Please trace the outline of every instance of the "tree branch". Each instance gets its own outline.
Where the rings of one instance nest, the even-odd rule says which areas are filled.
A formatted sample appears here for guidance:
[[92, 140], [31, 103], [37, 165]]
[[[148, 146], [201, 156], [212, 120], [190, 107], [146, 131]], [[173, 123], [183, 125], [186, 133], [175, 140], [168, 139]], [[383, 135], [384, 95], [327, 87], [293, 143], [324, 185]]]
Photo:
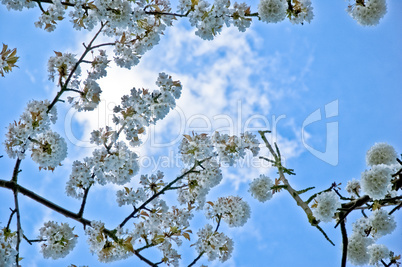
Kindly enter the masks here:
[[[91, 184], [88, 188], [84, 189], [84, 194], [81, 206], [79, 211], [77, 215], [80, 217], [84, 216], [83, 215], [84, 210], [86, 203], [87, 198], [89, 190], [91, 186]], [[94, 176], [93, 174], [93, 176], [92, 179]]]
[[66, 209], [61, 207], [54, 203], [31, 191], [11, 181], [1, 180], [0, 181], [0, 187], [6, 188], [11, 190], [16, 191], [26, 196], [47, 207], [67, 217], [77, 221], [81, 223], [85, 226], [90, 225], [90, 221], [86, 219], [79, 216], [78, 213], [74, 213]]
[[58, 101], [61, 96], [66, 90], [69, 83], [78, 67], [82, 62], [87, 54], [89, 52], [99, 46], [96, 46], [92, 47], [92, 45], [103, 29], [107, 22], [105, 23], [101, 23], [101, 25], [100, 29], [99, 29], [86, 47], [84, 52], [83, 53], [80, 58], [74, 66], [66, 80], [64, 84], [60, 84], [61, 88], [59, 92], [58, 92], [56, 96], [48, 107], [47, 112], [49, 112], [52, 108]]
[[340, 216], [339, 220], [335, 226], [335, 228], [343, 221], [344, 221], [349, 213], [358, 207], [359, 207], [370, 201], [370, 197], [368, 195], [364, 195], [364, 196], [359, 198], [359, 199], [354, 200], [347, 203], [342, 204], [342, 210], [345, 211], [341, 213]]
[[12, 220], [13, 215], [17, 212], [16, 211], [14, 208], [14, 210], [10, 208], [11, 212], [9, 219], [7, 224], [6, 229], [9, 229], [10, 225], [10, 224]]
[[14, 211], [16, 212], [17, 224], [17, 237], [16, 252], [17, 250], [16, 259], [16, 266], [19, 266], [19, 248], [21, 240], [21, 224], [19, 207], [18, 200], [18, 191], [15, 187], [14, 191], [13, 189], [15, 207]]
[[187, 266], [189, 267], [193, 266], [203, 255], [205, 252], [204, 251], [200, 253], [197, 257], [198, 258], [196, 258]]
[[341, 223], [342, 242], [343, 246], [342, 251], [342, 256], [341, 267], [346, 267], [347, 255], [348, 240], [346, 228], [345, 222], [344, 219]]

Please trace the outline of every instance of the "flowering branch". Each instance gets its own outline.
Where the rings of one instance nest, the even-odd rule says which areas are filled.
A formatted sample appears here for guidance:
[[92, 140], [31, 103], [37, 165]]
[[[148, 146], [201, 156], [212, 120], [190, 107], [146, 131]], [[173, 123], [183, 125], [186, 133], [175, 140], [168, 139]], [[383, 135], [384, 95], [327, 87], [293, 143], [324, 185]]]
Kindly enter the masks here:
[[[63, 93], [68, 90], [68, 85], [71, 79], [81, 63], [82, 63], [85, 57], [89, 52], [97, 47], [100, 47], [100, 45], [96, 46], [93, 47], [92, 45], [103, 29], [106, 26], [107, 22], [105, 23], [101, 22], [101, 26], [99, 30], [96, 33], [87, 46], [83, 45], [85, 46], [85, 50], [78, 61], [75, 64], [69, 74], [65, 82], [64, 83], [60, 82], [60, 90], [55, 97], [48, 107], [47, 113], [48, 112], [49, 112], [55, 104], [56, 104]], [[60, 74], [60, 78], [61, 80], [61, 76]]]

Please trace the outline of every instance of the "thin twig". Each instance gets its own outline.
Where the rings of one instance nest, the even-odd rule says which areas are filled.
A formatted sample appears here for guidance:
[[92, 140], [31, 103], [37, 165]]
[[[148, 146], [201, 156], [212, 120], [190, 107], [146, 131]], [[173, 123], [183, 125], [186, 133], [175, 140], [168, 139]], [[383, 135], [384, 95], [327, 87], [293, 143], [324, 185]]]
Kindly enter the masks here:
[[157, 265], [146, 258], [139, 253], [138, 251], [134, 250], [134, 254], [141, 260], [148, 264], [149, 265], [154, 267], [157, 266]]
[[31, 246], [33, 244], [31, 243], [39, 242], [48, 241], [45, 239], [28, 239], [24, 234], [23, 237]]
[[393, 214], [394, 212], [402, 207], [402, 201], [398, 206], [394, 207], [389, 213], [389, 215]]
[[335, 228], [343, 221], [345, 220], [348, 214], [354, 210], [370, 201], [370, 197], [368, 195], [364, 195], [364, 196], [359, 198], [359, 199], [354, 200], [347, 203], [342, 204], [342, 209], [340, 210], [344, 211], [341, 215], [339, 219], [339, 220], [335, 226]]
[[46, 12], [43, 8], [41, 4], [41, 1], [36, 1], [39, 7], [42, 12], [42, 13], [46, 13]]
[[9, 219], [7, 224], [6, 229], [9, 229], [10, 225], [10, 224], [12, 220], [13, 215], [17, 212], [16, 211], [14, 208], [14, 210], [10, 208], [11, 212]]
[[204, 251], [200, 253], [197, 257], [198, 258], [196, 258], [187, 266], [189, 267], [193, 266], [203, 255], [205, 252]]
[[335, 245], [333, 242], [328, 236], [322, 228], [318, 225], [318, 224], [314, 226], [323, 234], [327, 241], [329, 241], [334, 247]]
[[121, 228], [132, 218], [134, 217], [136, 213], [145, 208], [147, 204], [148, 204], [153, 200], [163, 194], [168, 190], [172, 187], [171, 186], [190, 173], [195, 172], [196, 167], [204, 161], [207, 159], [205, 159], [200, 162], [196, 162], [193, 167], [181, 175], [179, 176], [167, 185], [157, 193], [152, 196], [147, 200], [138, 208], [134, 208], [134, 210], [131, 214], [127, 216], [119, 226]]

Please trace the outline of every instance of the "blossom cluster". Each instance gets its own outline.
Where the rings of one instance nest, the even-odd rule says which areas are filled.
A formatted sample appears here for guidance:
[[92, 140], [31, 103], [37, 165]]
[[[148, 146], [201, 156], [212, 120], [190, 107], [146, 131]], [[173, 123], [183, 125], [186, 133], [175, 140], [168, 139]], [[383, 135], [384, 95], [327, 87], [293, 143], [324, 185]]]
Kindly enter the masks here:
[[205, 203], [206, 196], [210, 190], [221, 182], [222, 178], [222, 174], [220, 168], [222, 164], [234, 165], [239, 159], [244, 158], [246, 154], [246, 150], [249, 150], [253, 156], [257, 156], [259, 149], [259, 143], [254, 134], [246, 132], [239, 137], [215, 132], [212, 136], [205, 134], [199, 134], [185, 135], [179, 146], [179, 151], [183, 163], [190, 165], [194, 165], [192, 171], [189, 169], [184, 169], [183, 172], [188, 174], [178, 182], [178, 199], [181, 204], [187, 203], [196, 204], [198, 209], [203, 208]]
[[347, 11], [351, 17], [357, 21], [360, 25], [365, 26], [373, 26], [377, 25], [382, 17], [386, 14], [387, 10], [386, 0], [365, 0], [361, 1], [356, 1], [356, 4], [350, 5], [348, 6]]
[[[221, 182], [222, 178], [222, 173], [219, 165], [214, 159], [205, 160], [198, 168], [196, 172], [191, 172], [178, 182], [178, 200], [180, 204], [184, 204], [188, 203], [192, 204], [196, 204], [197, 209], [201, 209], [205, 206], [206, 197], [210, 190]], [[184, 172], [189, 171], [185, 169]]]
[[141, 144], [140, 135], [145, 133], [145, 127], [147, 127], [151, 124], [155, 124], [158, 120], [163, 119], [168, 113], [172, 109], [176, 106], [176, 99], [180, 98], [182, 87], [179, 81], [173, 81], [171, 76], [164, 73], [160, 73], [157, 79], [156, 83], [160, 90], [151, 91], [144, 89], [139, 90], [135, 88], [132, 89], [130, 95], [124, 95], [122, 98], [121, 105], [115, 106], [113, 110], [115, 114], [114, 113], [113, 121], [116, 125], [120, 125], [123, 129], [127, 139], [133, 147]]
[[305, 21], [310, 23], [314, 16], [313, 12], [313, 8], [310, 0], [294, 0], [290, 1], [284, 0], [261, 0], [258, 6], [258, 13], [261, 20], [268, 23], [275, 23], [283, 21], [287, 16], [292, 24], [303, 24]]
[[220, 197], [217, 201], [209, 203], [206, 208], [206, 218], [220, 218], [227, 223], [229, 227], [236, 227], [243, 226], [247, 221], [250, 217], [250, 208], [249, 204], [237, 196], [231, 196], [227, 197]]
[[121, 141], [114, 144], [112, 148], [108, 149], [104, 147], [93, 150], [92, 157], [85, 159], [89, 166], [92, 166], [92, 170], [96, 178], [96, 180], [99, 184], [104, 185], [108, 182], [120, 185], [127, 183], [131, 180], [132, 177], [138, 173], [139, 167], [137, 159], [138, 159], [138, 155], [134, 152], [131, 151], [125, 143]]
[[223, 262], [230, 258], [233, 251], [233, 241], [223, 233], [216, 232], [211, 225], [207, 224], [204, 228], [198, 231], [197, 234], [199, 238], [195, 244], [196, 250], [200, 253], [204, 252], [208, 256], [208, 260], [211, 261], [215, 260], [217, 257], [222, 262]]
[[356, 221], [353, 225], [353, 232], [361, 234], [363, 236], [372, 236], [375, 240], [385, 235], [392, 233], [396, 227], [396, 223], [395, 219], [393, 215], [389, 215], [387, 211], [383, 209], [379, 209], [372, 212], [369, 217], [363, 217]]
[[76, 245], [78, 236], [73, 233], [73, 229], [66, 223], [61, 223], [60, 226], [57, 222], [51, 221], [44, 223], [43, 227], [39, 229], [40, 233], [38, 237], [39, 240], [45, 240], [41, 245], [41, 252], [45, 258], [49, 258], [56, 259], [63, 258], [71, 252]]
[[254, 134], [247, 132], [243, 133], [240, 137], [236, 136], [230, 136], [226, 134], [221, 135], [219, 132], [215, 132], [211, 137], [206, 134], [185, 135], [179, 147], [182, 161], [187, 164], [193, 164], [202, 160], [214, 157], [217, 157], [218, 162], [231, 166], [238, 160], [245, 157], [246, 153], [246, 149], [250, 151], [253, 156], [257, 156], [259, 152], [259, 142]]
[[141, 175], [140, 180], [140, 184], [143, 186], [136, 189], [125, 187], [121, 190], [118, 190], [116, 194], [117, 198], [117, 202], [119, 206], [126, 205], [131, 205], [135, 206], [139, 201], [144, 201], [153, 195], [159, 192], [160, 190], [165, 184], [163, 180], [164, 175], [160, 170], [155, 174], [149, 175]]
[[170, 211], [164, 200], [156, 199], [151, 202], [152, 207], [151, 207], [149, 212], [142, 211], [142, 220], [139, 222], [134, 224], [135, 228], [131, 234], [134, 240], [139, 244], [145, 245], [150, 243], [156, 245], [159, 250], [163, 253], [163, 261], [168, 264], [172, 264], [174, 266], [179, 266], [178, 260], [180, 257], [176, 249], [173, 248], [173, 245], [180, 246], [182, 245], [182, 239], [179, 237], [183, 237], [190, 240], [189, 234], [192, 231], [187, 229], [190, 225], [189, 221], [193, 218], [192, 207], [180, 209], [173, 206]]
[[247, 17], [250, 13], [250, 9], [246, 3], [238, 4], [237, 3], [231, 7], [230, 1], [226, 0], [215, 0], [212, 7], [209, 2], [202, 0], [195, 4], [190, 0], [180, 1], [179, 9], [184, 13], [188, 13], [189, 20], [192, 26], [197, 27], [196, 35], [206, 40], [212, 40], [214, 36], [221, 32], [224, 24], [229, 27], [232, 24], [237, 27], [238, 27], [239, 31], [245, 31], [251, 24], [251, 18]]
[[369, 264], [372, 265], [378, 264], [382, 259], [386, 259], [390, 257], [390, 250], [384, 245], [374, 243], [377, 239], [385, 235], [392, 233], [396, 227], [395, 219], [393, 215], [389, 215], [387, 211], [383, 209], [379, 209], [372, 212], [369, 217], [362, 217], [353, 224], [353, 233], [349, 239], [348, 250], [348, 259], [352, 264], [359, 265]]
[[313, 214], [315, 217], [317, 219], [324, 222], [328, 222], [332, 221], [337, 210], [337, 209], [341, 207], [341, 204], [338, 196], [335, 192], [331, 190], [332, 191], [323, 192], [318, 195], [315, 199], [315, 203], [313, 206]]
[[[77, 160], [73, 162], [72, 167], [72, 171], [70, 175], [69, 179], [66, 185], [66, 193], [67, 195], [75, 198], [80, 199], [84, 196], [84, 191], [89, 188], [94, 182], [94, 177], [91, 172], [91, 168], [84, 158], [84, 163]], [[88, 158], [85, 159], [88, 160]]]
[[376, 200], [382, 199], [388, 196], [393, 196], [397, 193], [392, 188], [392, 174], [397, 171], [396, 158], [397, 160], [397, 153], [393, 147], [385, 143], [377, 143], [369, 149], [366, 155], [366, 161], [367, 165], [371, 166], [371, 169], [364, 171], [361, 175], [360, 181], [357, 180], [349, 181], [346, 189], [352, 196], [357, 196], [362, 191], [373, 199]]
[[90, 111], [96, 108], [100, 101], [100, 95], [102, 91], [96, 80], [106, 76], [106, 69], [108, 66], [109, 61], [104, 50], [99, 50], [99, 56], [96, 56], [91, 62], [91, 69], [88, 73], [87, 77], [83, 82], [80, 78], [81, 72], [80, 62], [75, 57], [75, 55], [68, 53], [55, 52], [55, 56], [50, 57], [48, 64], [49, 79], [53, 81], [58, 76], [59, 85], [64, 90], [74, 91], [75, 93], [79, 93], [79, 95], [75, 97], [69, 96], [67, 98], [68, 102], [72, 104], [78, 111]]
[[249, 191], [254, 198], [261, 202], [264, 202], [271, 199], [273, 195], [273, 190], [271, 189], [274, 184], [272, 180], [268, 177], [262, 174], [259, 178], [255, 178], [252, 183], [250, 183], [249, 187]]
[[0, 229], [0, 260], [1, 264], [5, 264], [2, 266], [16, 266], [15, 263], [15, 257], [16, 257], [18, 253], [16, 249], [17, 239], [17, 233], [15, 232], [11, 232], [7, 227], [3, 227], [5, 228]]
[[57, 112], [55, 106], [51, 110], [47, 110], [50, 104], [49, 100], [39, 101], [33, 100], [28, 103], [18, 122], [14, 121], [14, 123], [9, 124], [5, 142], [4, 142], [8, 156], [11, 158], [16, 158], [23, 159], [27, 150], [32, 150], [31, 158], [39, 164], [39, 168], [42, 169], [54, 170], [65, 158], [67, 154], [67, 145], [63, 138], [58, 134], [50, 129], [50, 124], [56, 122], [57, 118]]
[[131, 151], [125, 143], [121, 141], [122, 142], [110, 143], [114, 146], [97, 148], [93, 152], [91, 157], [84, 158], [84, 162], [76, 161], [73, 162], [72, 171], [66, 185], [66, 192], [69, 196], [80, 199], [84, 196], [84, 192], [88, 189], [96, 182], [101, 185], [105, 185], [107, 183], [113, 183], [118, 185], [122, 185], [130, 182], [131, 178], [137, 174], [139, 170], [138, 156], [135, 152]]
[[193, 216], [191, 211], [192, 207], [181, 209], [173, 207], [170, 211], [164, 200], [159, 199], [155, 199], [150, 203], [151, 207], [147, 211], [143, 210], [140, 215], [140, 221], [134, 224], [134, 229], [130, 231], [119, 228], [111, 232], [107, 231], [103, 222], [99, 221], [91, 221], [91, 227], [86, 228], [87, 241], [90, 246], [91, 252], [98, 255], [99, 261], [104, 262], [109, 262], [126, 258], [133, 254], [134, 246], [139, 245], [141, 247], [151, 244], [160, 250], [163, 254], [163, 261], [174, 266], [178, 266], [178, 261], [181, 257], [172, 245], [180, 246], [182, 242], [181, 236], [189, 240], [191, 231], [186, 229], [189, 227], [189, 221]]
[[[104, 185], [108, 182], [120, 185], [126, 184], [137, 174], [139, 169], [138, 160], [138, 155], [134, 152], [122, 141], [118, 142], [119, 133], [108, 126], [98, 130], [94, 130], [91, 134], [90, 142], [102, 147], [94, 150], [91, 157], [85, 158], [83, 163], [77, 162], [73, 164], [73, 170], [66, 187], [67, 194], [73, 197], [81, 198], [86, 190], [95, 182]], [[113, 120], [116, 125], [121, 127], [120, 131], [124, 131], [126, 139], [130, 141], [130, 145], [137, 146], [141, 143], [140, 135], [145, 133], [145, 128], [151, 124], [155, 124], [160, 119], [166, 116], [169, 111], [175, 107], [175, 99], [180, 97], [182, 88], [179, 81], [173, 81], [171, 77], [164, 73], [160, 73], [156, 83], [160, 90], [156, 90], [152, 93], [144, 89], [141, 90], [131, 89], [131, 95], [123, 95], [121, 105], [116, 106], [113, 110], [115, 114]], [[118, 201], [119, 205], [129, 204], [130, 200], [129, 195], [136, 193], [126, 190], [118, 192]], [[132, 204], [142, 198], [131, 199]]]
[[85, 233], [88, 237], [87, 242], [90, 247], [90, 252], [98, 254], [98, 260], [105, 263], [124, 259], [133, 254], [130, 250], [131, 239], [127, 237], [127, 231], [123, 231], [121, 228], [117, 228], [114, 234], [117, 240], [121, 239], [124, 242], [118, 242], [109, 236], [104, 232], [105, 228], [104, 223], [100, 221], [92, 221], [91, 226], [86, 228]]
[[[348, 243], [348, 260], [355, 265], [361, 265], [368, 264], [377, 266], [381, 265], [381, 260], [385, 260], [390, 258], [390, 251], [385, 245], [374, 243], [381, 237], [392, 233], [396, 227], [395, 217], [384, 209], [373, 208], [373, 210], [369, 217], [362, 217], [353, 223], [353, 231]], [[354, 198], [359, 197], [364, 193], [374, 200], [374, 207], [377, 201], [389, 197], [393, 197], [397, 195], [397, 191], [393, 190], [392, 176], [398, 169], [396, 165], [397, 154], [394, 148], [388, 144], [384, 143], [377, 143], [369, 149], [366, 155], [366, 164], [372, 168], [362, 173], [360, 181], [355, 179], [348, 182], [346, 188], [347, 192]], [[366, 4], [370, 3], [367, 0]]]

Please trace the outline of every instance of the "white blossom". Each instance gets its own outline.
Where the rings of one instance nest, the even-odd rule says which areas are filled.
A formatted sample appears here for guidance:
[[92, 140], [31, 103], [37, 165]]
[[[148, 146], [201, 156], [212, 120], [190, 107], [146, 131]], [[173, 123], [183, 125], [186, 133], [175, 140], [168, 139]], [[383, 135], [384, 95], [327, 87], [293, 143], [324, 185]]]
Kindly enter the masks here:
[[371, 238], [363, 237], [362, 235], [355, 233], [353, 233], [348, 239], [348, 257], [347, 259], [354, 265], [363, 265], [368, 263], [370, 258], [367, 247], [373, 243], [374, 242]]
[[370, 265], [382, 266], [382, 264], [380, 265], [380, 261], [383, 259], [388, 259], [390, 256], [390, 252], [388, 248], [384, 245], [380, 244], [373, 244], [369, 246], [368, 247], [368, 253], [370, 256], [369, 263]]
[[360, 194], [361, 189], [360, 182], [360, 181], [353, 178], [353, 179], [347, 182], [346, 190], [350, 195], [350, 196], [354, 197], [358, 197]]
[[230, 137], [226, 134], [220, 134], [219, 132], [215, 132], [212, 136], [212, 141], [217, 151], [220, 162], [229, 164], [231, 167], [239, 158], [244, 158], [246, 148], [252, 152], [253, 156], [257, 156], [259, 149], [259, 143], [254, 134], [246, 132], [239, 137], [237, 136], [230, 136]]
[[116, 191], [117, 202], [119, 206], [127, 205], [131, 205], [135, 206], [139, 201], [144, 201], [148, 198], [143, 188], [138, 188], [135, 192], [132, 188], [124, 187], [124, 189]]
[[249, 191], [254, 198], [261, 202], [264, 202], [271, 199], [273, 194], [271, 187], [274, 185], [273, 181], [268, 177], [264, 175], [260, 175], [260, 177], [259, 178], [255, 178], [252, 183], [250, 183], [248, 192]]
[[382, 17], [386, 14], [387, 10], [386, 0], [365, 0], [357, 3], [348, 7], [347, 11], [351, 17], [357, 21], [360, 25], [365, 26], [373, 26], [377, 25]]
[[156, 171], [158, 172], [149, 176], [147, 175], [141, 175], [140, 180], [140, 184], [142, 184], [146, 191], [151, 191], [153, 195], [154, 194], [158, 192], [159, 190], [165, 186], [165, 184], [163, 181], [164, 174], [160, 171]]
[[352, 227], [353, 233], [358, 234], [359, 234], [364, 237], [367, 237], [371, 231], [371, 221], [370, 219], [365, 217], [362, 217], [352, 224]]
[[[178, 183], [178, 201], [182, 204], [190, 203], [191, 204], [196, 204], [198, 210], [199, 209], [204, 207], [206, 197], [211, 188], [215, 187], [221, 182], [222, 178], [222, 173], [219, 165], [214, 159], [210, 159], [203, 162], [201, 167], [197, 168], [197, 172], [192, 172], [188, 174], [182, 179]], [[186, 168], [183, 172], [187, 171]]]
[[337, 209], [341, 207], [341, 204], [337, 195], [334, 191], [327, 191], [329, 192], [325, 192], [321, 193], [315, 198], [316, 204], [314, 204], [313, 214], [316, 218], [317, 219], [324, 222], [331, 222]]
[[72, 171], [70, 175], [69, 179], [66, 185], [66, 193], [67, 195], [75, 198], [80, 199], [84, 196], [84, 190], [89, 188], [94, 182], [94, 178], [91, 172], [91, 167], [85, 162], [83, 163], [79, 161], [74, 161], [72, 165]]
[[45, 31], [52, 32], [56, 27], [56, 21], [61, 20], [64, 18], [65, 8], [61, 2], [61, 0], [52, 0], [53, 4], [49, 6], [46, 12], [43, 12], [39, 19], [39, 21], [35, 22], [35, 26], [41, 28], [45, 27], [44, 28]]
[[195, 244], [196, 249], [199, 254], [203, 252], [208, 256], [208, 260], [211, 261], [215, 260], [217, 257], [222, 262], [224, 262], [230, 258], [233, 250], [233, 241], [223, 233], [213, 231], [213, 227], [211, 225], [207, 224], [204, 228], [198, 231], [197, 234], [199, 238]]
[[361, 186], [363, 191], [368, 194], [371, 198], [375, 200], [382, 199], [387, 195], [390, 182], [391, 184], [391, 170], [388, 166], [383, 164], [378, 164], [380, 165], [375, 165], [369, 170], [364, 171], [361, 176]]
[[285, 19], [286, 15], [286, 12], [288, 8], [288, 4], [286, 0], [261, 0], [258, 6], [258, 14], [261, 20], [268, 23], [276, 23], [281, 21]]
[[50, 221], [45, 223], [43, 227], [39, 229], [40, 234], [37, 239], [47, 240], [42, 243], [41, 248], [41, 252], [45, 258], [50, 258], [55, 259], [64, 258], [76, 245], [78, 236], [73, 233], [73, 229], [66, 223], [61, 223], [60, 225], [56, 222]]
[[104, 228], [104, 224], [100, 221], [91, 221], [91, 227], [88, 227], [85, 229], [85, 233], [88, 237], [87, 242], [90, 246], [90, 250], [93, 254], [101, 250], [104, 246], [106, 242], [106, 239], [103, 233]]
[[[74, 69], [76, 65], [77, 61], [78, 62], [74, 55], [70, 53], [67, 53], [55, 52], [56, 56], [49, 57], [48, 64], [49, 80], [54, 81], [56, 75], [63, 78], [67, 78]], [[76, 77], [80, 75], [81, 71], [80, 67], [78, 66], [77, 66], [74, 72], [74, 76]]]
[[243, 226], [247, 221], [250, 217], [250, 207], [247, 202], [246, 202], [237, 196], [231, 196], [227, 197], [221, 197], [216, 201], [212, 204], [208, 203], [206, 207], [206, 218], [212, 218], [221, 217], [223, 221], [227, 223], [229, 227], [236, 227]]
[[34, 1], [18, 0], [1, 0], [1, 3], [6, 6], [9, 11], [11, 9], [21, 11], [24, 9], [22, 8], [32, 8], [36, 7], [36, 3]]
[[94, 80], [90, 78], [88, 78], [88, 79], [84, 81], [84, 87], [79, 96], [75, 98], [73, 97], [68, 97], [68, 102], [73, 104], [73, 107], [77, 109], [79, 111], [91, 111], [95, 109], [98, 105], [100, 101], [100, 95], [102, 91], [98, 83]]
[[93, 150], [93, 156], [87, 159], [88, 166], [93, 166], [93, 173], [95, 174], [96, 180], [99, 184], [103, 185], [109, 182], [120, 185], [128, 183], [134, 175], [136, 175], [139, 169], [138, 159], [138, 155], [134, 152], [130, 151], [126, 144], [123, 142], [117, 142], [109, 150], [104, 147]]
[[187, 135], [186, 134], [179, 146], [179, 153], [180, 151], [182, 161], [187, 164], [192, 164], [196, 161], [200, 161], [208, 158], [214, 156], [213, 149], [213, 144], [211, 138], [206, 134], [193, 134], [193, 136]]
[[368, 166], [372, 166], [382, 164], [389, 165], [396, 164], [397, 153], [394, 148], [393, 146], [389, 145], [386, 143], [377, 143], [371, 147], [367, 152], [366, 157], [366, 162]]
[[155, 90], [153, 93], [146, 89], [138, 90], [134, 88], [130, 91], [130, 95], [124, 95], [122, 98], [121, 105], [115, 106], [113, 110], [115, 114], [113, 120], [115, 124], [124, 125], [124, 132], [126, 135], [126, 139], [130, 141], [130, 145], [137, 146], [141, 144], [140, 135], [145, 133], [145, 127], [155, 123], [166, 116], [170, 110], [175, 107], [175, 100], [180, 96], [182, 87], [179, 81], [173, 81], [172, 78], [164, 73], [160, 73], [156, 83], [159, 87], [160, 90]]
[[48, 107], [51, 103], [47, 100], [41, 101], [34, 100], [28, 102], [27, 106], [21, 116], [18, 122], [15, 121], [8, 126], [8, 131], [6, 134], [6, 139], [4, 143], [6, 147], [6, 151], [11, 159], [17, 157], [22, 159], [26, 156], [24, 154], [30, 142], [29, 138], [34, 139], [36, 135], [46, 132], [50, 127], [50, 123], [55, 123], [57, 119], [57, 110], [54, 106], [48, 113]]
[[396, 227], [396, 223], [395, 219], [393, 215], [389, 215], [387, 211], [383, 209], [379, 209], [372, 212], [373, 213], [369, 216], [370, 224], [372, 228], [371, 232], [374, 238], [378, 238], [385, 235], [390, 234], [393, 232]]
[[140, 222], [134, 224], [135, 228], [131, 235], [133, 239], [142, 244], [144, 242], [151, 242], [155, 244], [159, 244], [158, 247], [164, 254], [168, 256], [171, 262], [176, 262], [177, 253], [171, 246], [173, 242], [179, 247], [182, 243], [180, 236], [189, 236], [190, 231], [186, 229], [190, 226], [189, 221], [193, 216], [191, 209], [183, 208], [185, 209], [180, 209], [173, 206], [170, 211], [164, 200], [156, 199], [149, 203], [153, 206], [147, 211], [142, 212], [143, 215]]
[[95, 12], [92, 10], [85, 10], [82, 6], [88, 2], [88, 0], [75, 0], [74, 10], [70, 11], [69, 15], [71, 18], [70, 22], [71, 21], [73, 23], [73, 27], [78, 30], [80, 30], [83, 28], [88, 29], [86, 30], [91, 31], [97, 23], [98, 22], [96, 18]]
[[31, 156], [32, 160], [39, 164], [39, 168], [42, 169], [54, 170], [57, 166], [61, 165], [61, 162], [66, 158], [67, 154], [67, 145], [64, 139], [58, 133], [50, 131], [46, 132], [35, 137], [35, 138], [30, 144], [30, 148], [32, 152]]
[[104, 232], [105, 229], [104, 224], [100, 221], [91, 221], [91, 226], [86, 228], [85, 232], [88, 237], [87, 241], [90, 246], [90, 251], [97, 254], [99, 261], [106, 263], [118, 260], [124, 259], [132, 255], [132, 252], [128, 249], [127, 245], [131, 247], [131, 239], [127, 232], [122, 230], [121, 228], [117, 228], [114, 234], [118, 239], [123, 241], [118, 243], [114, 240], [107, 236]]
[[88, 76], [89, 79], [96, 80], [106, 76], [107, 74], [106, 69], [108, 66], [109, 61], [105, 50], [99, 50], [99, 55], [95, 57], [92, 61], [91, 66], [91, 71], [89, 71]]
[[291, 1], [294, 3], [293, 5], [291, 14], [289, 19], [292, 24], [303, 24], [305, 20], [306, 22], [310, 23], [314, 16], [313, 12], [313, 8], [310, 0], [301, 0], [297, 1]]
[[15, 250], [17, 243], [17, 232], [12, 232], [7, 228], [5, 227], [0, 230], [0, 264], [5, 264], [1, 266], [16, 266], [15, 261], [16, 256], [18, 253], [16, 249]]
[[233, 25], [237, 27], [240, 32], [245, 32], [247, 28], [249, 28], [251, 24], [251, 18], [245, 16], [250, 13], [250, 7], [245, 3], [239, 3], [235, 2], [234, 6], [233, 4], [233, 9], [231, 10], [233, 19]]

